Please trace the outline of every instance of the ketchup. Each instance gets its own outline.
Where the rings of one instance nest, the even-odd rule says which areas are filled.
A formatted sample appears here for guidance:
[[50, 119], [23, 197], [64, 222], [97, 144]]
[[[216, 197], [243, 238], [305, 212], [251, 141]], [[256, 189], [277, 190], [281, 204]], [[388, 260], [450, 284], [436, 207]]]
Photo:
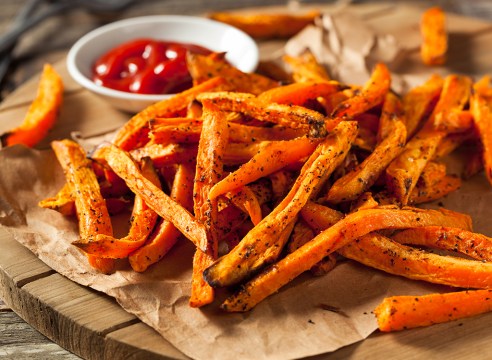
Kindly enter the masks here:
[[198, 45], [157, 40], [144, 38], [133, 40], [118, 46], [107, 52], [96, 61], [93, 67], [93, 80], [99, 85], [121, 91], [144, 94], [170, 94], [182, 91], [192, 86], [192, 80], [186, 65], [186, 55], [188, 51], [199, 54], [210, 55], [211, 51]]

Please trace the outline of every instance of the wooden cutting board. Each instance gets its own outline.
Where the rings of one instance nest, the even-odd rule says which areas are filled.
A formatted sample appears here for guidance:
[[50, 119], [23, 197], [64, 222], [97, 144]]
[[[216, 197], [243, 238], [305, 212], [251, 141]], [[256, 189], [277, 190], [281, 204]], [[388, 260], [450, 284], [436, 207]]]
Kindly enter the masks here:
[[[61, 276], [47, 266], [28, 250], [14, 240], [5, 230], [0, 228], [0, 295], [11, 308], [30, 324], [55, 342], [83, 358], [92, 359], [148, 359], [187, 358], [151, 328], [123, 310], [112, 298], [77, 284]], [[424, 358], [469, 359], [484, 358], [492, 349], [492, 334], [488, 325], [492, 319], [492, 313], [482, 316], [421, 329], [388, 334], [375, 333], [365, 340], [331, 353], [317, 356], [312, 359], [379, 359], [386, 355], [394, 359]], [[51, 139], [67, 137], [75, 130], [87, 136], [101, 134], [118, 127], [128, 119], [128, 115], [113, 109], [104, 102], [76, 85], [67, 73], [63, 62], [55, 65], [65, 81], [66, 91], [62, 112], [57, 125], [40, 147], [46, 147]], [[492, 24], [457, 16], [449, 16], [448, 26], [453, 42], [451, 46], [452, 70], [476, 76], [492, 71]], [[378, 30], [389, 32], [409, 26], [417, 26], [422, 9], [411, 6], [397, 6], [389, 4], [365, 4], [353, 8]], [[0, 133], [18, 124], [22, 119], [35, 93], [37, 79], [33, 79], [14, 93], [0, 105]], [[260, 43], [262, 54], [269, 54], [280, 49], [282, 43], [277, 41]]]

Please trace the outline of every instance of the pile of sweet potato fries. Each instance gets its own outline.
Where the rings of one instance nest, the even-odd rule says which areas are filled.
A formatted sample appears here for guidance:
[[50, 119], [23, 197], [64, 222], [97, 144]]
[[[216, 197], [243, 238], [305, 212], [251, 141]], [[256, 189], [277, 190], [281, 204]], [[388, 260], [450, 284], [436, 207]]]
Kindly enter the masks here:
[[[53, 141], [52, 147], [65, 173], [67, 183], [54, 197], [41, 201], [40, 205], [78, 218], [81, 239], [73, 244], [83, 251], [94, 268], [104, 273], [112, 272], [116, 259], [127, 259], [135, 271], [142, 272], [159, 261], [165, 261], [169, 250], [179, 241], [191, 241], [196, 247], [193, 263], [191, 306], [200, 307], [213, 302], [215, 288], [243, 285], [220, 306], [230, 312], [247, 311], [302, 273], [309, 271], [318, 276], [328, 273], [341, 258], [348, 258], [395, 275], [451, 286], [461, 291], [417, 297], [397, 296], [386, 300], [375, 310], [381, 330], [386, 331], [427, 325], [492, 310], [489, 291], [492, 283], [492, 238], [473, 232], [469, 215], [443, 209], [420, 209], [417, 205], [439, 199], [460, 187], [461, 178], [448, 173], [441, 159], [462, 145], [472, 144], [465, 172], [468, 177], [483, 170], [492, 184], [492, 89], [487, 76], [477, 82], [463, 75], [433, 76], [401, 97], [391, 91], [391, 75], [384, 63], [375, 66], [370, 79], [362, 86], [340, 83], [329, 78], [325, 70], [309, 52], [297, 57], [284, 57], [290, 82], [283, 85], [276, 79], [265, 75], [243, 73], [227, 63], [222, 54], [188, 55], [188, 65], [194, 81], [194, 87], [149, 107], [132, 117], [119, 131], [111, 144], [103, 144], [89, 155], [73, 140]], [[131, 209], [131, 221], [128, 233], [124, 238], [114, 238], [110, 215]], [[433, 253], [424, 248], [435, 248], [463, 255], [458, 257]]]

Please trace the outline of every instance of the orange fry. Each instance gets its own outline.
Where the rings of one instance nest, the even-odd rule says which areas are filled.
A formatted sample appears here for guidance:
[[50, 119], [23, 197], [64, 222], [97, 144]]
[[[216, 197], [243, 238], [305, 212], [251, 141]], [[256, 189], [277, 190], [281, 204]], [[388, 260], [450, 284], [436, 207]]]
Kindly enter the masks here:
[[127, 122], [118, 132], [115, 136], [114, 144], [124, 150], [128, 151], [145, 145], [149, 140], [149, 129], [148, 125], [151, 120], [158, 117], [174, 117], [182, 115], [186, 110], [187, 106], [195, 99], [197, 95], [205, 91], [227, 90], [226, 81], [222, 78], [216, 77], [173, 96], [168, 99], [162, 100], [150, 106], [138, 113]]
[[379, 234], [375, 233], [360, 237], [357, 242], [353, 242], [340, 249], [339, 253], [346, 257], [371, 267], [393, 274], [416, 280], [421, 280], [433, 283], [465, 288], [492, 288], [492, 263], [466, 259], [457, 257], [439, 255], [396, 243], [390, 239]]
[[432, 225], [448, 225], [459, 226], [468, 229], [472, 226], [469, 216], [444, 210], [425, 210], [414, 208], [408, 208], [400, 210], [393, 207], [362, 210], [352, 213], [322, 232], [312, 240], [265, 270], [247, 283], [235, 294], [230, 297], [222, 304], [222, 308], [227, 311], [234, 312], [248, 311], [258, 303], [310, 268], [324, 257], [350, 243], [354, 240], [370, 232], [388, 228], [394, 229]]
[[235, 91], [257, 95], [269, 89], [279, 86], [278, 82], [258, 74], [254, 73], [245, 73], [231, 65], [225, 59], [225, 53], [213, 53], [209, 55], [203, 55], [195, 53], [188, 53], [187, 58], [187, 66], [190, 73], [195, 84], [201, 84], [214, 77], [221, 77], [226, 79], [229, 88]]
[[486, 313], [492, 310], [492, 290], [467, 290], [463, 291], [440, 294], [433, 294], [417, 296], [396, 296], [385, 298], [374, 311], [377, 318], [379, 329], [384, 332], [401, 330], [447, 322]]
[[314, 19], [320, 15], [319, 11], [311, 11], [305, 14], [272, 13], [250, 14], [220, 12], [216, 12], [209, 14], [210, 18], [233, 26], [245, 32], [254, 38], [260, 39], [281, 38], [289, 38], [296, 34], [308, 25], [314, 23]]
[[284, 55], [282, 60], [289, 65], [292, 70], [292, 76], [295, 82], [299, 83], [306, 82], [322, 82], [329, 81], [330, 77], [327, 72], [325, 68], [320, 64], [312, 53], [309, 49], [308, 49], [298, 56], [294, 56]]
[[390, 88], [391, 79], [391, 75], [387, 67], [382, 63], [378, 63], [375, 67], [370, 78], [358, 94], [355, 95], [340, 103], [333, 111], [331, 115], [332, 118], [347, 119], [351, 119], [382, 103]]
[[372, 186], [394, 158], [398, 156], [404, 147], [406, 136], [406, 129], [403, 121], [397, 119], [390, 125], [392, 128], [385, 138], [365, 160], [344, 176], [338, 179], [330, 188], [326, 196], [326, 201], [336, 204], [345, 201], [355, 200]]
[[402, 244], [422, 246], [447, 250], [464, 254], [478, 260], [485, 261], [492, 261], [492, 239], [484, 235], [454, 227], [430, 226], [418, 228], [407, 229], [393, 235], [392, 239]]
[[200, 307], [212, 302], [214, 298], [214, 290], [203, 278], [202, 273], [218, 256], [218, 233], [216, 229], [218, 224], [218, 204], [216, 199], [210, 199], [209, 194], [211, 187], [217, 183], [223, 174], [223, 154], [227, 145], [228, 139], [227, 117], [213, 103], [206, 100], [203, 104], [203, 124], [198, 149], [196, 169], [193, 192], [194, 203], [193, 207], [195, 216], [207, 228], [207, 243], [196, 250], [193, 262], [192, 289], [189, 302], [191, 307]]
[[[104, 199], [102, 197], [97, 179], [93, 170], [92, 163], [87, 157], [85, 152], [82, 147], [73, 141], [69, 140], [63, 140], [59, 141], [53, 141], [51, 145], [59, 162], [63, 169], [68, 184], [75, 200], [75, 206], [77, 215], [79, 222], [79, 231], [81, 240], [89, 242], [95, 239], [98, 234], [113, 236], [113, 231], [111, 221]], [[89, 264], [96, 269], [106, 274], [114, 270], [114, 260], [102, 258], [98, 256], [88, 255]]]
[[335, 81], [327, 81], [323, 82], [311, 82], [295, 83], [271, 89], [259, 94], [258, 99], [267, 103], [276, 103], [290, 105], [304, 105], [309, 100], [313, 100], [319, 97], [329, 97], [335, 93], [341, 91], [344, 87], [339, 83]]
[[[470, 99], [470, 110], [473, 116], [475, 127], [477, 129], [483, 148], [483, 159], [486, 177], [492, 186], [492, 102], [485, 97], [479, 87], [475, 84], [474, 92]], [[484, 78], [486, 79], [480, 83], [487, 83], [487, 88], [490, 88], [488, 78]]]
[[[130, 254], [128, 258], [131, 266], [136, 272], [143, 272], [151, 265], [157, 262], [165, 256], [175, 244], [178, 240], [181, 234], [177, 228], [169, 221], [163, 220], [157, 227], [148, 239], [146, 243]], [[182, 164], [178, 166], [173, 183], [170, 196], [175, 201], [180, 204], [186, 209], [191, 211], [192, 207], [193, 185], [195, 166], [190, 164]]]
[[172, 199], [160, 189], [142, 175], [141, 172], [135, 162], [128, 153], [113, 145], [102, 148], [102, 154], [109, 165], [125, 182], [131, 190], [142, 198], [149, 207], [166, 220], [171, 222], [190, 240], [199, 248], [205, 250], [205, 245], [207, 242], [207, 232], [205, 226], [199, 222], [181, 205]]
[[412, 88], [404, 95], [402, 100], [403, 104], [403, 108], [405, 115], [405, 121], [409, 138], [413, 136], [418, 129], [425, 117], [430, 113], [442, 90], [443, 84], [443, 78], [438, 75], [432, 75], [424, 84]]
[[0, 141], [3, 146], [9, 146], [17, 144], [23, 144], [29, 147], [33, 147], [46, 137], [47, 133], [55, 124], [62, 103], [63, 91], [63, 83], [61, 78], [49, 64], [45, 64], [42, 72], [37, 91], [37, 95], [31, 104], [25, 117], [20, 125], [1, 136]]
[[446, 17], [444, 11], [439, 7], [432, 7], [425, 11], [422, 16], [420, 28], [422, 37], [422, 42], [420, 52], [423, 63], [427, 65], [443, 65], [446, 61], [446, 56], [448, 44], [446, 26]]
[[238, 112], [259, 120], [276, 124], [295, 129], [303, 129], [308, 134], [313, 137], [323, 137], [327, 133], [325, 117], [320, 113], [300, 106], [271, 103], [265, 103], [251, 94], [227, 92], [219, 92], [215, 93], [207, 93], [201, 94], [197, 99], [201, 101], [207, 100], [213, 102], [224, 111]]
[[264, 147], [247, 162], [242, 165], [239, 169], [231, 173], [212, 187], [209, 193], [209, 198], [213, 199], [221, 195], [239, 188], [260, 178], [273, 173], [283, 168], [287, 165], [310, 155], [319, 143], [319, 140], [314, 140], [307, 137], [303, 137], [297, 139], [285, 141], [277, 141], [271, 142]]

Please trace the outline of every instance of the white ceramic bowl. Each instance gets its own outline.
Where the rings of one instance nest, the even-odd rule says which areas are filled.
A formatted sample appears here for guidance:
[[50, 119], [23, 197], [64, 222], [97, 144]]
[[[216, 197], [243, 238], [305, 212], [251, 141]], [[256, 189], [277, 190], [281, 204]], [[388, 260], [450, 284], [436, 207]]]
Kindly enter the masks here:
[[70, 75], [83, 87], [104, 98], [115, 107], [128, 112], [135, 113], [156, 102], [169, 97], [173, 95], [155, 95], [137, 94], [115, 90], [95, 84], [91, 79], [93, 63], [103, 54], [116, 46], [137, 38], [154, 38], [154, 39], [196, 44], [217, 52], [226, 52], [226, 59], [232, 64], [244, 72], [251, 72], [255, 70], [259, 59], [259, 50], [253, 39], [243, 32], [229, 25], [203, 18], [188, 16], [160, 15], [158, 16], [147, 16], [127, 19], [111, 23], [96, 29], [86, 34], [75, 43], [70, 50], [67, 57], [67, 65]]

